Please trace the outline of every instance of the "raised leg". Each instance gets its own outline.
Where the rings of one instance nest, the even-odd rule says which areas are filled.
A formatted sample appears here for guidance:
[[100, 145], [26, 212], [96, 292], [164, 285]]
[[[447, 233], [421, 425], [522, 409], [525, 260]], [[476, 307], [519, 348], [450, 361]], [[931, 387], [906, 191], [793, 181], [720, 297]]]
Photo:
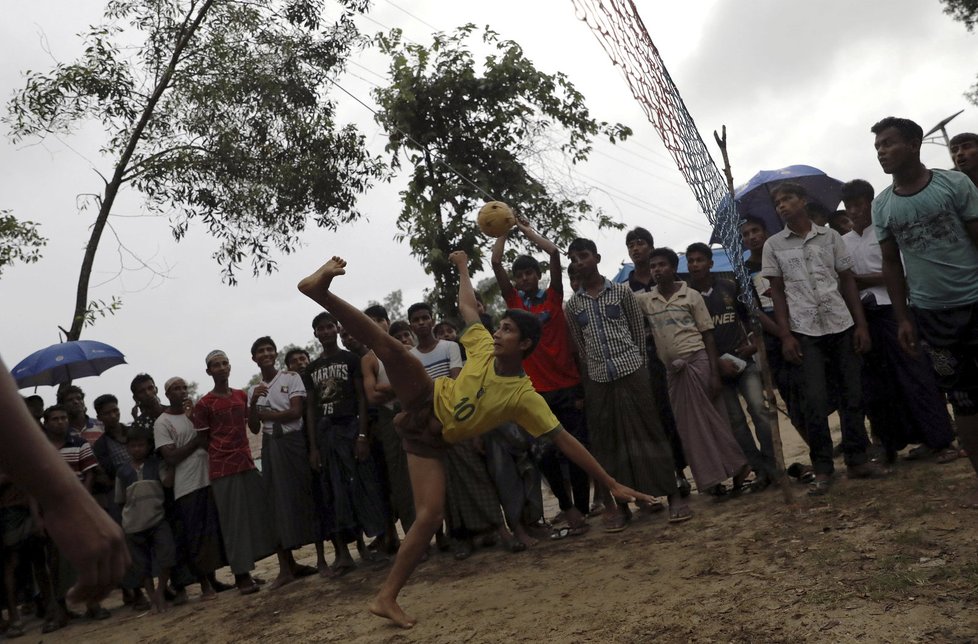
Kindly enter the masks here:
[[375, 615], [390, 619], [403, 628], [410, 628], [418, 621], [406, 614], [397, 603], [397, 596], [420, 561], [437, 529], [443, 522], [445, 495], [445, 473], [443, 464], [440, 460], [408, 454], [408, 464], [416, 511], [416, 518], [401, 544], [392, 567], [385, 581], [369, 605], [369, 610]]
[[330, 286], [334, 277], [345, 274], [346, 261], [335, 255], [319, 269], [299, 282], [298, 290], [328, 310], [352, 336], [370, 348], [384, 364], [392, 388], [405, 408], [420, 400], [426, 400], [431, 390], [431, 380], [421, 363], [408, 352], [408, 348], [387, 333], [357, 308], [331, 292]]

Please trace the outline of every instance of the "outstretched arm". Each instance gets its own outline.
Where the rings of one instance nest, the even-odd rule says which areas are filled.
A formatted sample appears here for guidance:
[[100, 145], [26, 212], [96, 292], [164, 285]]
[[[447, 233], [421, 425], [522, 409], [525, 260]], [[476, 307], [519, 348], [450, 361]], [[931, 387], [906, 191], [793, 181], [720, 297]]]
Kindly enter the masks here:
[[530, 226], [528, 220], [521, 216], [517, 216], [517, 226], [527, 239], [543, 252], [547, 253], [549, 257], [550, 273], [550, 287], [556, 291], [562, 293], [562, 279], [563, 275], [561, 265], [561, 254], [559, 249], [554, 243], [543, 236]]
[[561, 452], [582, 469], [597, 483], [603, 486], [611, 492], [614, 497], [622, 501], [643, 501], [649, 503], [654, 503], [655, 499], [649, 495], [639, 492], [621, 484], [611, 477], [584, 446], [568, 432], [564, 430], [561, 425], [556, 430], [550, 433], [554, 444]]
[[477, 302], [468, 269], [468, 259], [467, 254], [463, 251], [455, 251], [450, 254], [449, 259], [456, 267], [459, 273], [459, 310], [462, 317], [466, 324], [475, 324], [480, 322]]
[[505, 244], [507, 239], [507, 235], [500, 235], [494, 244], [491, 256], [491, 265], [497, 282], [500, 288], [501, 295], [505, 301], [516, 292], [512, 284], [503, 264], [503, 259]]

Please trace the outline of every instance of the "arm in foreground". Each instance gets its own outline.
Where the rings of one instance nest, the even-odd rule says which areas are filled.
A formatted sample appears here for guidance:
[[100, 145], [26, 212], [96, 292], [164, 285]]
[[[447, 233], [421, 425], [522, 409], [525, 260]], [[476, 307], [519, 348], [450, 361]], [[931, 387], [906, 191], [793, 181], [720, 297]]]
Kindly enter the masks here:
[[78, 581], [68, 594], [72, 601], [100, 600], [117, 586], [130, 563], [127, 547], [122, 531], [84, 488], [37, 426], [17, 392], [17, 388], [4, 363], [0, 359], [0, 419], [0, 442], [5, 446], [0, 452], [0, 468], [35, 498], [44, 511], [45, 528], [60, 550], [78, 572]]
[[643, 501], [649, 503], [655, 503], [654, 498], [621, 484], [611, 477], [581, 443], [559, 425], [552, 438], [555, 445], [561, 452], [582, 469], [595, 481], [608, 489], [614, 497], [622, 501]]

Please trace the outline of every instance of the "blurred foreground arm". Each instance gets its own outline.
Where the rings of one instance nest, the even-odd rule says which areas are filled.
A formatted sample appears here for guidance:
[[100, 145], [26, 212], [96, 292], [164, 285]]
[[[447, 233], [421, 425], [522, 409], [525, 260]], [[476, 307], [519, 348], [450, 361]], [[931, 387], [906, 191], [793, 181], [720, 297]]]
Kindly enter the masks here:
[[5, 364], [0, 359], [0, 418], [5, 419], [0, 425], [0, 467], [15, 482], [36, 499], [43, 511], [45, 529], [60, 551], [78, 572], [77, 584], [69, 591], [69, 598], [79, 602], [101, 599], [117, 586], [130, 562], [125, 540], [120, 528], [85, 489], [48, 440], [29, 413]]

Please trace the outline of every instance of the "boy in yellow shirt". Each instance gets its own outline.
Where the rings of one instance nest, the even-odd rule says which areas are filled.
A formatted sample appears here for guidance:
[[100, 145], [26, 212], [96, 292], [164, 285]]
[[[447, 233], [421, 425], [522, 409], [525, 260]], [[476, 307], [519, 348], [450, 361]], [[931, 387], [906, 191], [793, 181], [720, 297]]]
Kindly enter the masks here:
[[330, 291], [331, 279], [345, 273], [346, 261], [335, 256], [311, 275], [298, 282], [299, 290], [328, 310], [356, 338], [372, 348], [387, 369], [388, 378], [404, 410], [394, 419], [407, 453], [417, 517], [403, 541], [387, 579], [369, 605], [370, 611], [408, 629], [417, 622], [398, 606], [396, 598], [422, 556], [435, 531], [442, 523], [445, 493], [445, 472], [441, 457], [448, 444], [485, 433], [504, 422], [516, 422], [534, 436], [547, 434], [563, 453], [620, 500], [653, 502], [653, 498], [616, 482], [572, 435], [565, 432], [523, 371], [522, 362], [538, 342], [542, 328], [535, 316], [524, 311], [507, 310], [495, 334], [491, 336], [480, 321], [476, 298], [467, 267], [468, 257], [463, 251], [453, 252], [449, 258], [459, 271], [459, 310], [468, 327], [461, 337], [469, 358], [456, 380], [441, 378], [432, 381], [419, 361], [399, 341], [383, 332], [371, 319]]

